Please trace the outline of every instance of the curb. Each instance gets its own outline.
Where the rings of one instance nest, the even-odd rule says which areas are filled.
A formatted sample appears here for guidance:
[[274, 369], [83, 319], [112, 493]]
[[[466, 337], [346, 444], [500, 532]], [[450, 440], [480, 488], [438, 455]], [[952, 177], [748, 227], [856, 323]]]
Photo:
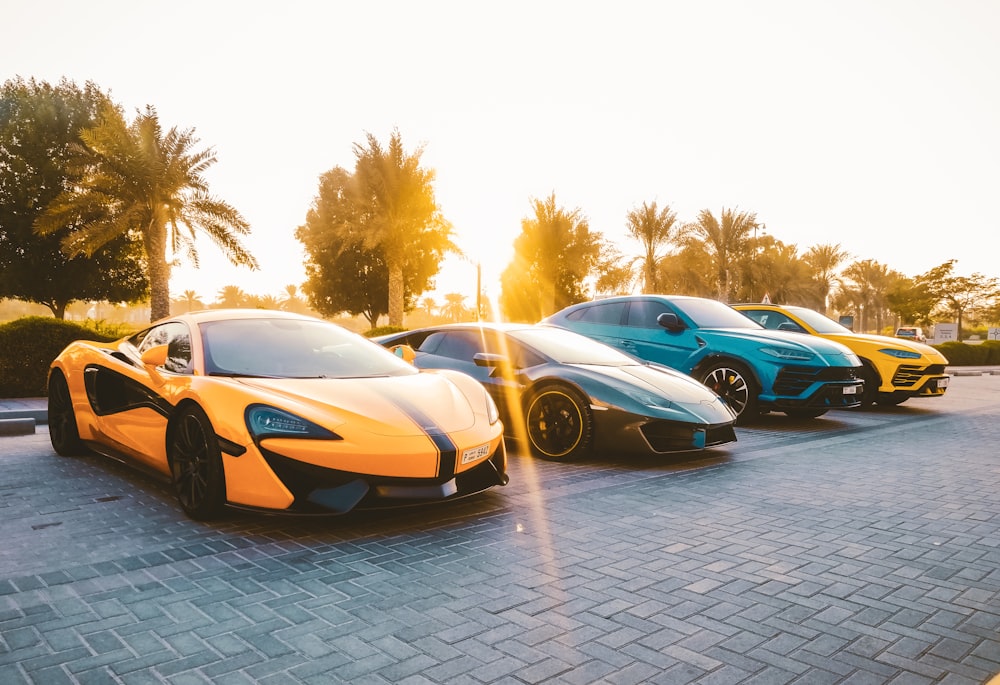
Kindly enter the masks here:
[[26, 435], [35, 433], [36, 426], [36, 422], [34, 418], [27, 417], [25, 418], [0, 418], [0, 436]]

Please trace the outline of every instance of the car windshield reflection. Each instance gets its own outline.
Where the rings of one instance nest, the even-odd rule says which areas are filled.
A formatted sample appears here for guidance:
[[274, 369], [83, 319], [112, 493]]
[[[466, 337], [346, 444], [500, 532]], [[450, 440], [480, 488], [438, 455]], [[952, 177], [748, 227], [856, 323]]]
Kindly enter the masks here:
[[695, 298], [690, 299], [678, 298], [670, 304], [680, 309], [700, 328], [739, 328], [762, 329], [763, 327], [740, 312], [721, 302], [714, 300]]
[[417, 369], [371, 341], [338, 326], [324, 322], [281, 319], [236, 319], [203, 323], [200, 328], [207, 375], [219, 376], [282, 378], [349, 378], [405, 375], [419, 373]]
[[511, 336], [557, 362], [567, 364], [587, 364], [617, 366], [637, 364], [636, 360], [613, 348], [576, 333], [561, 328], [539, 327], [521, 329], [510, 333]]

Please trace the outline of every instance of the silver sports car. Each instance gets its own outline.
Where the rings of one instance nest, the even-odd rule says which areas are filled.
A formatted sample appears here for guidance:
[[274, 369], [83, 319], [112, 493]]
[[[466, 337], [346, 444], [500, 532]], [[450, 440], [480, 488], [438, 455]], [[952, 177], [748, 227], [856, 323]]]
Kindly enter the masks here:
[[375, 338], [377, 342], [410, 358], [420, 369], [449, 369], [462, 371], [479, 380], [491, 393], [501, 411], [507, 434], [528, 443], [534, 455], [553, 460], [570, 460], [594, 450], [657, 454], [698, 450], [735, 442], [735, 413], [712, 391], [686, 375], [655, 364], [642, 361], [579, 334], [549, 326], [481, 323], [434, 326]]

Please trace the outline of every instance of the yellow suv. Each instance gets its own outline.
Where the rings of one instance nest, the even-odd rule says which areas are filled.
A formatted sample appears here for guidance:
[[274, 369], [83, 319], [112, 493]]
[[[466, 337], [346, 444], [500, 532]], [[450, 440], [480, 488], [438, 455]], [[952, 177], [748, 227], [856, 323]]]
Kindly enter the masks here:
[[949, 361], [942, 353], [929, 345], [893, 337], [855, 333], [823, 315], [805, 307], [768, 304], [733, 304], [734, 308], [768, 329], [815, 335], [846, 345], [861, 359], [864, 367], [862, 374], [865, 384], [862, 400], [862, 407], [875, 403], [885, 406], [897, 405], [912, 397], [929, 397], [942, 396], [946, 391], [950, 378], [944, 371]]

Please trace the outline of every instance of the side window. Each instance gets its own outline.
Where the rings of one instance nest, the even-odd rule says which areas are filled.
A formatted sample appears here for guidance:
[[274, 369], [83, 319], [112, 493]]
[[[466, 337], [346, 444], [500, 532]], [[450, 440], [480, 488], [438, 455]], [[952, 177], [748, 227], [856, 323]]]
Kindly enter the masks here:
[[435, 351], [437, 355], [468, 362], [472, 362], [475, 354], [484, 351], [482, 341], [476, 333], [469, 331], [454, 331], [445, 333]]
[[192, 357], [190, 333], [187, 326], [180, 322], [170, 322], [148, 330], [137, 346], [138, 352], [141, 354], [152, 347], [159, 345], [167, 345], [167, 360], [163, 366], [165, 370], [175, 373], [192, 374]]
[[163, 367], [168, 371], [180, 374], [189, 374], [193, 373], [191, 342], [191, 337], [186, 325], [178, 323], [176, 330], [172, 330], [167, 343], [167, 359]]
[[167, 344], [169, 337], [168, 327], [171, 324], [165, 324], [150, 329], [137, 347], [140, 354], [144, 352], [152, 347], [160, 345]]
[[[780, 312], [770, 311], [765, 311], [761, 312], [744, 312], [767, 329], [776, 330], [783, 324], [791, 322], [789, 317]], [[792, 322], [796, 329], [800, 327]]]
[[567, 315], [567, 319], [578, 322], [595, 324], [620, 326], [621, 324], [626, 305], [623, 301], [619, 303], [600, 303], [577, 310]]
[[741, 310], [742, 313], [765, 328], [769, 327], [767, 323], [769, 318], [770, 312], [766, 311], [752, 310]]
[[656, 329], [660, 327], [656, 320], [660, 314], [672, 311], [667, 305], [661, 302], [653, 300], [639, 300], [631, 303], [628, 314], [627, 326], [635, 328], [643, 328]]

